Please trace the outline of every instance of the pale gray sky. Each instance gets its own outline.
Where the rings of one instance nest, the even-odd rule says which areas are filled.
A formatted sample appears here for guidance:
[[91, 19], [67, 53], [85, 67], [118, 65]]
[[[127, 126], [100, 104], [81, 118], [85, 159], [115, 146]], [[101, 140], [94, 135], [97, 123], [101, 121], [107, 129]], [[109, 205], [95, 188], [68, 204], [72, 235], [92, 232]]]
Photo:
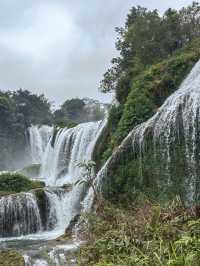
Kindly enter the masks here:
[[111, 60], [116, 55], [115, 46], [115, 41], [116, 35], [114, 30], [116, 26], [123, 26], [126, 16], [131, 7], [135, 5], [140, 5], [153, 9], [157, 8], [161, 12], [170, 7], [179, 9], [192, 3], [192, 1], [186, 0], [169, 0], [165, 1], [157, 0], [33, 0], [0, 0], [0, 89], [12, 89], [25, 88], [30, 90], [35, 93], [43, 93], [52, 101], [54, 101], [57, 106], [68, 98], [77, 97], [90, 97], [98, 99], [101, 101], [108, 101], [109, 97], [102, 94], [98, 91], [99, 83]]

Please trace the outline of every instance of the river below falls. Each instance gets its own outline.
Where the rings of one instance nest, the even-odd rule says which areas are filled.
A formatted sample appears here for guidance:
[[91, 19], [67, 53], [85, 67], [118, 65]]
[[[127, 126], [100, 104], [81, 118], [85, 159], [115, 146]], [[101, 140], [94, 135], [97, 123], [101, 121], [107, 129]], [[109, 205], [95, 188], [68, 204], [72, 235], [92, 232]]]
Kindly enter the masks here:
[[75, 240], [45, 240], [47, 241], [41, 240], [32, 240], [28, 239], [24, 239], [18, 240], [20, 239], [7, 240], [0, 242], [0, 250], [16, 250], [20, 252], [23, 256], [25, 261], [25, 266], [74, 266], [78, 264], [76, 258], [75, 253], [79, 248], [82, 242]]

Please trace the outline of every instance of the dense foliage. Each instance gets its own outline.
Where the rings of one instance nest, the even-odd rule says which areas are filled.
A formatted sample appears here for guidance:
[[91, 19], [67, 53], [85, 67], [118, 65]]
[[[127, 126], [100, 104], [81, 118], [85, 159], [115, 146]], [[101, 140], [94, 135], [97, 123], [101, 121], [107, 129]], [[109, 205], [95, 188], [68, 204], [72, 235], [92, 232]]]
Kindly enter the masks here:
[[103, 141], [97, 148], [97, 152], [94, 157], [98, 167], [110, 156], [114, 148], [118, 145], [134, 126], [146, 120], [154, 114], [168, 96], [177, 89], [181, 82], [198, 60], [200, 56], [200, 4], [196, 1], [190, 6], [177, 11], [169, 8], [162, 16], [155, 10], [151, 11], [139, 6], [131, 9], [127, 17], [124, 28], [116, 28], [118, 35], [116, 44], [116, 48], [119, 52], [119, 57], [112, 59], [112, 66], [105, 74], [100, 86], [101, 91], [106, 92], [114, 91], [116, 95], [119, 105], [113, 106], [110, 111], [107, 131], [104, 136]]
[[200, 6], [198, 2], [193, 2], [193, 4], [187, 8], [183, 8], [179, 11], [169, 8], [161, 17], [156, 9], [151, 11], [139, 6], [137, 7], [133, 7], [128, 14], [124, 28], [116, 28], [116, 32], [118, 33], [118, 38], [116, 44], [116, 48], [119, 52], [120, 56], [112, 60], [112, 67], [105, 73], [104, 78], [101, 84], [101, 88], [104, 93], [111, 90], [115, 90], [117, 98], [120, 102], [124, 102], [129, 92], [132, 79], [148, 66], [156, 63], [165, 58], [172, 55], [176, 50], [182, 48], [196, 38], [200, 36], [200, 19], [199, 15], [200, 11]]
[[[128, 15], [124, 28], [117, 28], [118, 38], [116, 47], [120, 55], [112, 60], [112, 66], [105, 74], [100, 86], [103, 92], [115, 91], [118, 104], [112, 106], [109, 113], [108, 124], [96, 146], [94, 158], [99, 169], [114, 151], [112, 159], [108, 161], [105, 175], [102, 179], [101, 193], [108, 202], [104, 202], [102, 209], [87, 215], [83, 220], [83, 237], [89, 239], [88, 243], [80, 250], [79, 265], [114, 266], [127, 266], [135, 265], [152, 266], [162, 265], [179, 266], [199, 265], [200, 258], [199, 211], [199, 206], [188, 208], [182, 203], [187, 201], [187, 186], [191, 177], [186, 164], [186, 153], [182, 135], [170, 151], [172, 162], [169, 166], [167, 161], [161, 155], [163, 147], [158, 147], [158, 154], [154, 153], [151, 133], [145, 140], [144, 151], [141, 155], [138, 146], [133, 153], [132, 138], [119, 147], [121, 142], [133, 128], [152, 117], [170, 94], [176, 90], [200, 57], [200, 4], [195, 2], [190, 6], [179, 11], [169, 9], [161, 17], [156, 10], [150, 11], [141, 7], [133, 7]], [[195, 202], [199, 202], [199, 181], [195, 179], [195, 188], [197, 192]], [[170, 203], [166, 203], [176, 195], [181, 195]], [[166, 177], [168, 173], [166, 169], [170, 172], [170, 181]], [[137, 199], [140, 194], [149, 196]], [[197, 151], [197, 161], [199, 161], [199, 155]]]
[[85, 122], [97, 121], [103, 119], [105, 110], [105, 106], [100, 103], [97, 101], [90, 99], [87, 98], [83, 99], [75, 98], [73, 99], [67, 100], [61, 105], [60, 109], [56, 110], [54, 113], [54, 120], [56, 125], [61, 126], [67, 126], [71, 127], [77, 124]]

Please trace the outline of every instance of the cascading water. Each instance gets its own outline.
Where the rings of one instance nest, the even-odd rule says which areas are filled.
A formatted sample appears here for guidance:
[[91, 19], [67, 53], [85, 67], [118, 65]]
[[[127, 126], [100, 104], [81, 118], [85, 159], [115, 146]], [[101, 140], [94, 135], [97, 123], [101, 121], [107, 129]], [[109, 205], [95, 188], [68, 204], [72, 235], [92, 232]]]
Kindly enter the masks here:
[[57, 211], [57, 229], [62, 230], [67, 227], [70, 222], [80, 211], [82, 207], [81, 203], [85, 195], [86, 190], [84, 185], [78, 186], [73, 186], [73, 184], [82, 176], [82, 170], [76, 165], [80, 162], [91, 159], [93, 150], [97, 139], [102, 129], [105, 125], [105, 122], [93, 122], [82, 124], [70, 129], [60, 129], [57, 133], [55, 138], [54, 134], [48, 143], [47, 147], [42, 165], [41, 177], [45, 177], [45, 181], [48, 186], [53, 186], [72, 185], [72, 190], [69, 191], [58, 200], [53, 199], [52, 194], [51, 196], [52, 207], [60, 211]]
[[[78, 162], [91, 159], [94, 147], [100, 133], [105, 124], [104, 122], [91, 122], [82, 124], [70, 129], [60, 129], [56, 132], [51, 127], [45, 126], [40, 127], [36, 126], [32, 126], [29, 130], [32, 159], [33, 163], [41, 164], [41, 171], [39, 179], [42, 178], [48, 187], [27, 193], [20, 193], [0, 198], [0, 237], [16, 237], [26, 235], [30, 238], [37, 239], [54, 238], [64, 233], [65, 229], [73, 218], [80, 212], [82, 207], [81, 203], [86, 193], [86, 188], [82, 185], [73, 185], [81, 176], [81, 171], [77, 164]], [[40, 234], [34, 236], [35, 232]]]
[[17, 236], [33, 233], [37, 232], [42, 230], [42, 226], [39, 209], [38, 207], [36, 198], [33, 193], [19, 193], [21, 194], [12, 195], [0, 198], [0, 237]]
[[[45, 177], [46, 184], [50, 186], [55, 186], [62, 185], [66, 183], [74, 183], [80, 177], [81, 173], [80, 168], [76, 165], [80, 162], [84, 160], [90, 160], [97, 137], [103, 122], [91, 122], [89, 123], [81, 124], [73, 128], [69, 129], [60, 129], [56, 135], [51, 138], [49, 142], [42, 162], [42, 166], [41, 177]], [[53, 141], [54, 137], [56, 139]]]
[[31, 126], [28, 131], [29, 132], [30, 146], [30, 150], [32, 162], [34, 164], [40, 164], [44, 155], [44, 154], [46, 147], [47, 144], [52, 134], [53, 128], [45, 125], [41, 126], [33, 125], [35, 126]]

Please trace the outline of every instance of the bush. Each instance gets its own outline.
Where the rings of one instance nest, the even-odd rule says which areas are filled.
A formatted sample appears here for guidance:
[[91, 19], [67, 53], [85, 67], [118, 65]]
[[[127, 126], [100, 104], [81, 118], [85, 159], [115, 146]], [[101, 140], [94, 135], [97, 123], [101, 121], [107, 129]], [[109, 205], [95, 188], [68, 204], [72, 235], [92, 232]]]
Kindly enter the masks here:
[[18, 173], [12, 173], [6, 172], [8, 173], [4, 173], [0, 174], [0, 191], [3, 192], [13, 193], [26, 192], [32, 189], [34, 189], [44, 187], [44, 183], [39, 181], [33, 181], [22, 175]]

